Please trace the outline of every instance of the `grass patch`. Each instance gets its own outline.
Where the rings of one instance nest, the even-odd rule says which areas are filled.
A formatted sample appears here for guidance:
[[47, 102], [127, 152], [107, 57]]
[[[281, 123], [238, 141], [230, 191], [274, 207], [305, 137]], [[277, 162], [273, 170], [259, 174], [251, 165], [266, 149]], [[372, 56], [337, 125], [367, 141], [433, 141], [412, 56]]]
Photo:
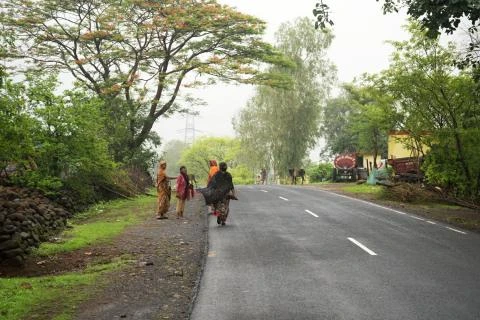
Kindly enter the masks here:
[[103, 282], [100, 276], [107, 273], [125, 266], [128, 261], [123, 258], [119, 258], [110, 263], [92, 266], [80, 273], [73, 273], [54, 276], [49, 276], [29, 278], [0, 278], [0, 318], [4, 320], [29, 319], [49, 319], [64, 320], [71, 319], [75, 311], [75, 307], [89, 295], [101, 286]]
[[360, 184], [355, 184], [353, 185], [349, 185], [342, 188], [342, 190], [346, 192], [358, 194], [362, 194], [375, 195], [380, 197], [381, 196], [383, 191], [383, 187], [381, 186], [374, 185]]
[[73, 229], [68, 229], [59, 235], [60, 241], [53, 243], [43, 242], [38, 249], [34, 250], [34, 254], [41, 256], [46, 256], [59, 253], [77, 250], [92, 245], [107, 242], [109, 241], [124, 231], [126, 227], [136, 224], [144, 220], [144, 218], [153, 214], [156, 201], [152, 196], [142, 196], [131, 200], [117, 200], [106, 203], [101, 203], [96, 205], [84, 212], [78, 214], [69, 222]]
[[315, 182], [309, 182], [305, 184], [309, 185], [327, 185], [333, 183], [329, 180], [325, 180], [327, 181]]
[[454, 204], [441, 203], [437, 202], [424, 202], [426, 201], [420, 203], [420, 205], [422, 205], [426, 208], [434, 208], [450, 210], [458, 210], [462, 209], [462, 207]]

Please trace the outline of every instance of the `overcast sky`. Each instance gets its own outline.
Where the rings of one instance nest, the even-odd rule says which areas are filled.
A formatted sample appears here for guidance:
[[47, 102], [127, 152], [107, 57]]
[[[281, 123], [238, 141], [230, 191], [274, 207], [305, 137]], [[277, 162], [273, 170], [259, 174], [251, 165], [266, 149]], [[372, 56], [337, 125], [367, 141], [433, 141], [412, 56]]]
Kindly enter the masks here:
[[[334, 21], [334, 34], [335, 38], [329, 52], [330, 59], [337, 66], [339, 83], [351, 81], [365, 72], [370, 73], [378, 72], [388, 66], [389, 57], [392, 51], [386, 40], [402, 40], [408, 38], [402, 27], [406, 22], [406, 16], [402, 14], [393, 14], [383, 15], [381, 4], [374, 0], [325, 0], [331, 6], [331, 17]], [[200, 113], [195, 119], [196, 138], [203, 135], [216, 136], [234, 136], [232, 125], [232, 119], [246, 103], [253, 93], [253, 86], [241, 85], [216, 85], [196, 91], [195, 95], [205, 101], [207, 105], [197, 109]], [[265, 39], [273, 44], [273, 35], [281, 23], [294, 20], [295, 18], [305, 16], [313, 18], [312, 11], [316, 2], [315, 0], [276, 1], [270, 0], [219, 0], [219, 2], [235, 7], [240, 11], [260, 18], [267, 22], [267, 32]], [[186, 121], [183, 116], [175, 116], [169, 119], [160, 119], [154, 127], [164, 142], [176, 139], [183, 140]], [[217, 119], [212, 127], [212, 118]]]

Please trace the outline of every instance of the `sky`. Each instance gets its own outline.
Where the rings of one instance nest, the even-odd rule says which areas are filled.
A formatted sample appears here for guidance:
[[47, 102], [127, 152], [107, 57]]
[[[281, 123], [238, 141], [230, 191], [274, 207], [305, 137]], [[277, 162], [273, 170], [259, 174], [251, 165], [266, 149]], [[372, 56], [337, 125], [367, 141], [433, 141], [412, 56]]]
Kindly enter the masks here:
[[[330, 59], [337, 67], [338, 84], [351, 81], [363, 74], [379, 72], [387, 67], [392, 48], [384, 41], [391, 40], [404, 40], [408, 37], [402, 26], [406, 24], [406, 15], [402, 13], [383, 15], [381, 3], [374, 0], [324, 0], [331, 7], [330, 14], [335, 24], [333, 28], [335, 39], [328, 51]], [[254, 87], [250, 85], [229, 85], [219, 84], [194, 91], [193, 95], [206, 101], [206, 106], [198, 107], [199, 115], [194, 118], [196, 132], [194, 137], [207, 136], [235, 136], [232, 120], [251, 97], [254, 93]], [[219, 0], [219, 2], [236, 8], [240, 11], [257, 17], [267, 22], [267, 30], [264, 40], [273, 43], [275, 32], [282, 22], [292, 21], [296, 18], [306, 16], [314, 19], [312, 12], [317, 0], [297, 0], [293, 1], [263, 0]], [[185, 135], [186, 121], [185, 116], [177, 115], [167, 119], [161, 118], [154, 127], [164, 143], [170, 140], [184, 140]], [[318, 152], [318, 148], [310, 153], [311, 158], [315, 159]], [[214, 128], [211, 119], [216, 119]]]

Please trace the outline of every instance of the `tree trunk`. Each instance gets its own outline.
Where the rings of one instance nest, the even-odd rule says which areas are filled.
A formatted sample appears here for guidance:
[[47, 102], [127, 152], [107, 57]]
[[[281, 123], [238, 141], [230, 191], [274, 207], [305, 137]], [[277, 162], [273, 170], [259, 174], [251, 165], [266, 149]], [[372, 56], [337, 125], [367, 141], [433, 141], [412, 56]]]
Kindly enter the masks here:
[[148, 116], [143, 123], [142, 129], [139, 134], [135, 137], [132, 137], [132, 143], [131, 147], [135, 149], [137, 149], [144, 143], [147, 138], [154, 124], [156, 119], [154, 117]]

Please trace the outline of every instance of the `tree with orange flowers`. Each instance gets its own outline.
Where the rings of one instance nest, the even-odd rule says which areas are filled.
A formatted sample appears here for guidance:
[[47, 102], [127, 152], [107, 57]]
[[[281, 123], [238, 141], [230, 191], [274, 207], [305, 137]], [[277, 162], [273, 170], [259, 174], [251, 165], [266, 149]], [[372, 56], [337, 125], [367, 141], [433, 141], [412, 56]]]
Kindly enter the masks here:
[[290, 83], [284, 75], [264, 72], [258, 67], [263, 64], [290, 65], [288, 61], [271, 46], [260, 39], [266, 27], [263, 21], [212, 0], [126, 0], [11, 0], [0, 5], [0, 22], [5, 29], [15, 34], [15, 49], [9, 52], [10, 59], [22, 60], [24, 68], [39, 70], [43, 73], [52, 71], [70, 73], [78, 85], [83, 86], [106, 101], [104, 113], [109, 117], [107, 125], [113, 136], [122, 137], [111, 143], [117, 160], [123, 160], [129, 157], [150, 138], [153, 125], [161, 117], [186, 108], [179, 104], [182, 87], [209, 84], [217, 79], [245, 83], [286, 86]]

